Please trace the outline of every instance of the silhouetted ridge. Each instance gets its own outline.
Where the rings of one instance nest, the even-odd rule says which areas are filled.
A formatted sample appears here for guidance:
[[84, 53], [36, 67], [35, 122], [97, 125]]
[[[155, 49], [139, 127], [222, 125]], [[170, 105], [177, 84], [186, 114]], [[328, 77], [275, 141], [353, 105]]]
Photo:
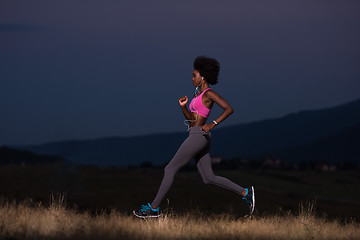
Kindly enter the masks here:
[[360, 162], [360, 124], [351, 127], [343, 130], [339, 132], [312, 142], [311, 143], [289, 148], [276, 150], [257, 155], [257, 157], [268, 158], [277, 158], [286, 161], [292, 161], [296, 162], [303, 161], [313, 161], [336, 162]]
[[5, 146], [0, 147], [0, 165], [7, 165], [12, 164], [16, 165], [23, 164], [50, 164], [64, 161], [64, 159], [59, 156], [57, 156], [39, 155], [27, 150], [22, 150], [10, 148], [4, 145]]
[[[345, 145], [360, 144], [359, 139], [351, 133], [357, 131], [357, 127], [360, 123], [360, 99], [357, 100], [337, 106], [318, 110], [305, 110], [289, 114], [282, 117], [224, 127], [220, 125], [212, 129], [212, 145], [210, 153], [224, 158], [250, 158], [266, 153], [278, 154], [289, 161], [297, 161], [306, 158], [322, 158], [316, 160], [327, 160], [336, 161], [343, 158], [329, 156], [332, 154], [319, 154], [325, 152], [328, 147], [336, 149], [335, 145], [342, 146], [333, 156], [347, 156], [342, 151], [349, 151], [352, 159], [357, 157], [360, 162], [360, 157], [354, 149], [348, 149]], [[39, 154], [57, 154], [76, 164], [89, 164], [101, 166], [138, 166], [144, 163], [151, 163], [156, 166], [163, 165], [169, 162], [189, 133], [185, 131], [178, 133], [165, 133], [131, 137], [121, 137], [101, 138], [93, 140], [55, 142], [34, 146], [15, 146], [18, 148], [27, 149]], [[344, 145], [336, 142], [336, 137], [331, 138], [332, 135], [347, 141]], [[242, 116], [234, 114], [234, 118]]]

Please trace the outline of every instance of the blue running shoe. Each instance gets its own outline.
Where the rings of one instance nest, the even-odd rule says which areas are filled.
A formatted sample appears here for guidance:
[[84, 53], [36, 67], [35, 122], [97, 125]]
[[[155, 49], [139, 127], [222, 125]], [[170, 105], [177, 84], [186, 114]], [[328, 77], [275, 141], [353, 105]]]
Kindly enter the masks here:
[[140, 209], [138, 210], [133, 210], [133, 214], [138, 217], [143, 219], [153, 217], [151, 218], [158, 217], [161, 215], [159, 206], [157, 209], [154, 209], [152, 208], [150, 203], [145, 204], [147, 205], [142, 205]]
[[244, 199], [248, 206], [250, 211], [250, 214], [251, 216], [255, 208], [255, 196], [254, 187], [252, 186], [248, 188], [245, 188], [246, 194], [242, 199]]

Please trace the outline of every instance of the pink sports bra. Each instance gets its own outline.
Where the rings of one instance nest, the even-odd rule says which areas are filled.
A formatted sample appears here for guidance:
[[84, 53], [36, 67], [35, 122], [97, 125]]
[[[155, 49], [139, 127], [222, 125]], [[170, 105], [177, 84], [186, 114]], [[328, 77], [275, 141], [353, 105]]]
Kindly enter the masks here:
[[207, 88], [198, 96], [193, 98], [189, 106], [190, 111], [196, 113], [196, 112], [200, 115], [206, 118], [207, 118], [210, 112], [210, 109], [205, 106], [202, 101], [202, 97], [205, 92], [212, 88]]

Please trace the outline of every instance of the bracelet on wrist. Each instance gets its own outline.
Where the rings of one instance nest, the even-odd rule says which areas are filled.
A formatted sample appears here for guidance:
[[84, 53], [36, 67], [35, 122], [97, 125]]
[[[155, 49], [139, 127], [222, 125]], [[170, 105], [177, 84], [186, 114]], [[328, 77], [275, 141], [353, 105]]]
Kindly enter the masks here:
[[213, 122], [216, 126], [218, 123], [214, 120], [213, 121]]

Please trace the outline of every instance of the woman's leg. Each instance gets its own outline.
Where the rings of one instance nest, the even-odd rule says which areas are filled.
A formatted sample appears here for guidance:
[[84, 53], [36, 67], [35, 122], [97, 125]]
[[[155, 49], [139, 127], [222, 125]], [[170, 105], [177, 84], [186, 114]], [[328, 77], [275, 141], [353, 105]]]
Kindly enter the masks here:
[[244, 188], [225, 178], [220, 176], [215, 176], [213, 172], [212, 167], [211, 158], [209, 152], [208, 152], [196, 157], [195, 159], [197, 162], [196, 166], [205, 184], [211, 184], [227, 189], [236, 193], [240, 195], [242, 195]]
[[206, 146], [207, 142], [206, 138], [205, 138], [200, 134], [190, 134], [180, 147], [172, 159], [166, 167], [165, 167], [163, 180], [160, 186], [157, 194], [151, 205], [155, 207], [159, 206], [166, 193], [167, 193], [173, 182], [175, 175], [179, 169], [185, 165], [202, 149]]

